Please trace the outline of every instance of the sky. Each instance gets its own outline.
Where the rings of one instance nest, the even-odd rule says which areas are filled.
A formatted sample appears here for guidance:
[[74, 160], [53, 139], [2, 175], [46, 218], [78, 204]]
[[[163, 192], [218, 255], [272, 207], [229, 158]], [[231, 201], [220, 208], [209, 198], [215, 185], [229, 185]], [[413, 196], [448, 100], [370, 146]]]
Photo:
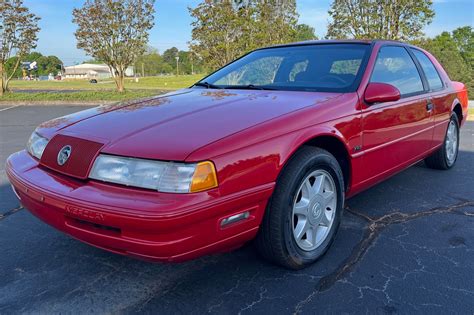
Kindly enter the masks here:
[[[45, 55], [56, 55], [67, 65], [80, 63], [90, 58], [82, 51], [76, 48], [74, 33], [76, 28], [72, 21], [72, 10], [82, 5], [85, 0], [24, 0], [25, 5], [34, 13], [41, 17], [39, 39], [36, 50]], [[192, 20], [189, 14], [188, 7], [195, 7], [201, 1], [195, 0], [156, 0], [155, 9], [155, 25], [150, 34], [149, 45], [156, 48], [161, 52], [174, 46], [180, 49], [187, 49], [191, 34], [191, 25]], [[435, 17], [432, 23], [424, 29], [426, 35], [432, 37], [444, 31], [451, 31], [461, 26], [470, 25], [474, 27], [474, 0], [434, 0]], [[315, 28], [317, 34], [320, 38], [325, 36], [329, 17], [327, 13], [332, 1], [328, 0], [297, 0], [297, 9], [300, 16], [298, 22], [308, 24]]]

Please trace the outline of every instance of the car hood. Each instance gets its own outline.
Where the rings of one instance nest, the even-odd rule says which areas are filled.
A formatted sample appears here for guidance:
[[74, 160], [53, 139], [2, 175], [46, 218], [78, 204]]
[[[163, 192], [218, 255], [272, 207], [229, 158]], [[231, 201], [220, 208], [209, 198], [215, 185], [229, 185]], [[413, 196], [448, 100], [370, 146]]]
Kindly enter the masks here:
[[189, 154], [206, 145], [261, 123], [306, 107], [327, 101], [339, 95], [334, 93], [294, 92], [284, 91], [188, 89], [143, 100], [108, 106], [102, 106], [53, 120], [43, 124], [38, 128], [39, 132], [47, 137], [60, 134], [102, 143], [101, 152], [111, 154], [161, 160], [184, 161]]

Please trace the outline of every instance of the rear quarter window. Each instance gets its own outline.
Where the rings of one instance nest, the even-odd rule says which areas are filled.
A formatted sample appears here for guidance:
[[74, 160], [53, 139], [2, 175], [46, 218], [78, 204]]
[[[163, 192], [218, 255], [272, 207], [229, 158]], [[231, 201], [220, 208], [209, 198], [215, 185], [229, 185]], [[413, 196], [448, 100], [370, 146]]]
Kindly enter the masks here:
[[431, 90], [439, 90], [443, 88], [443, 84], [438, 72], [436, 68], [429, 58], [421, 51], [416, 49], [411, 49], [416, 58], [419, 62], [425, 75]]

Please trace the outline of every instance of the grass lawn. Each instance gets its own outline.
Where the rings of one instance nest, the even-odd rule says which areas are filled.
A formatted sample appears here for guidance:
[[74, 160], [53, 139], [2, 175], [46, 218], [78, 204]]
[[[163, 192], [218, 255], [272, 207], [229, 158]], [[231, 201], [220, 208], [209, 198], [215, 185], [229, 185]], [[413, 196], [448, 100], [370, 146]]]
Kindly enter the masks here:
[[468, 115], [470, 116], [474, 116], [474, 108], [469, 108], [468, 111]]
[[[10, 83], [10, 87], [14, 90], [111, 90], [115, 89], [115, 84], [111, 78], [106, 80], [101, 80], [96, 84], [92, 84], [87, 80], [74, 80], [52, 81], [34, 81], [12, 80]], [[137, 89], [170, 90], [174, 90], [190, 86], [205, 76], [204, 74], [200, 74], [196, 75], [167, 76], [155, 77], [151, 77], [139, 78], [138, 83], [132, 78], [125, 78], [125, 87], [130, 90]]]
[[87, 80], [40, 81], [32, 81], [14, 80], [10, 82], [10, 88], [14, 91], [0, 97], [0, 102], [54, 102], [58, 101], [71, 102], [103, 102], [130, 100], [161, 94], [169, 90], [175, 90], [187, 87], [200, 80], [204, 75], [195, 75], [169, 76], [140, 78], [137, 83], [133, 78], [126, 78], [125, 87], [127, 92], [118, 94], [115, 90], [115, 83], [111, 80], [104, 80], [100, 81], [96, 84], [92, 84]]
[[104, 91], [88, 91], [66, 92], [40, 92], [36, 93], [14, 92], [5, 94], [3, 97], [0, 97], [0, 101], [5, 102], [53, 102], [57, 101], [72, 102], [97, 102], [104, 101], [108, 102], [129, 100], [147, 97], [163, 93], [166, 91], [148, 90], [129, 90], [123, 93], [118, 93], [114, 91], [102, 90]]

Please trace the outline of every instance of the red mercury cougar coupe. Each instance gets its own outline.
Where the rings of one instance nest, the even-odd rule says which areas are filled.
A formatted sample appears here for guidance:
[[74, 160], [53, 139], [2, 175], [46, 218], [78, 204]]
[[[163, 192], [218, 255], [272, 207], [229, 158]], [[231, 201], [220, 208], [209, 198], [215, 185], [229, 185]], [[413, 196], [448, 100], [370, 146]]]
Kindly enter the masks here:
[[112, 252], [155, 261], [181, 261], [235, 248], [254, 238], [258, 250], [267, 259], [288, 268], [297, 269], [312, 263], [324, 254], [334, 239], [342, 217], [344, 200], [422, 160], [431, 168], [450, 169], [458, 157], [459, 129], [466, 120], [468, 101], [466, 88], [462, 83], [452, 82], [437, 60], [426, 51], [404, 43], [389, 41], [312, 41], [255, 50], [210, 75], [190, 88], [144, 100], [90, 109], [44, 123], [31, 135], [26, 150], [14, 154], [7, 160], [7, 173], [15, 191], [24, 206], [43, 221], [79, 240]]

